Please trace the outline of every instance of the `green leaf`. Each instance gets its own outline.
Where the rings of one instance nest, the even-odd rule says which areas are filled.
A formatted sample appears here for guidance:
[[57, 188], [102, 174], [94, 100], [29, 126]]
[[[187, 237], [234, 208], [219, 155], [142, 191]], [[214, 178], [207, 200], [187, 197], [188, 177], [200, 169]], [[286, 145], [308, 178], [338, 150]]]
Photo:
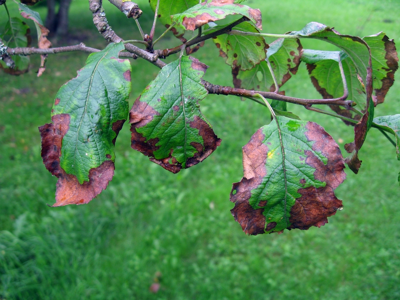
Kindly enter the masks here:
[[132, 148], [139, 151], [164, 168], [174, 173], [179, 172], [181, 168], [188, 168], [202, 161], [212, 153], [220, 143], [209, 124], [201, 113], [198, 102], [204, 98], [208, 93], [201, 83], [201, 79], [208, 67], [192, 57], [182, 57], [172, 62], [163, 68], [158, 75], [143, 92], [141, 96], [135, 101], [130, 113], [130, 119], [132, 135]]
[[[52, 115], [53, 123], [44, 125], [40, 129], [42, 136], [42, 156], [47, 168], [60, 179], [57, 185], [56, 206], [61, 205], [87, 203], [105, 188], [113, 176], [115, 159], [114, 144], [118, 133], [127, 117], [129, 108], [127, 100], [131, 88], [130, 75], [131, 69], [129, 60], [118, 58], [119, 52], [125, 48], [121, 42], [117, 44], [109, 44], [103, 51], [95, 53], [89, 55], [84, 68], [79, 71], [77, 77], [73, 79], [60, 88], [53, 106]], [[84, 189], [84, 197], [75, 191]]]
[[[300, 62], [300, 58], [302, 50], [302, 47], [298, 39], [279, 39], [271, 43], [267, 51], [267, 58], [270, 63], [279, 87], [280, 87], [290, 79], [292, 75], [296, 74]], [[266, 61], [262, 61], [260, 64], [256, 65], [253, 69], [245, 71], [233, 72], [234, 76], [234, 83], [235, 87], [240, 87], [248, 89], [253, 89], [267, 91], [275, 91], [275, 85]]]
[[[362, 111], [365, 111], [366, 105], [366, 96], [365, 89], [359, 78], [356, 67], [348, 55], [343, 51], [320, 51], [305, 49], [302, 55], [301, 60], [307, 63], [307, 68], [311, 79], [314, 86], [324, 99], [340, 98], [344, 93], [344, 88], [339, 65], [339, 59], [342, 63], [343, 69], [345, 75], [348, 91], [348, 99], [353, 101], [358, 105], [354, 108], [359, 111], [359, 114], [342, 108], [336, 105], [330, 105], [330, 108], [340, 115], [356, 120], [361, 118]], [[347, 125], [353, 125], [355, 124], [344, 121]]]
[[381, 116], [373, 119], [373, 123], [374, 123], [384, 130], [389, 132], [393, 134], [395, 136], [396, 142], [396, 149], [397, 159], [400, 160], [400, 114], [396, 114], [398, 115]]
[[[185, 11], [191, 7], [196, 5], [199, 3], [198, 0], [171, 0], [167, 1], [160, 1], [158, 13], [158, 18], [161, 22], [163, 24], [168, 28], [172, 25], [171, 16]], [[182, 37], [185, 31], [182, 27], [178, 26], [174, 26], [172, 31], [178, 38]], [[157, 5], [157, 0], [149, 0], [151, 8], [152, 8], [154, 12]]]
[[[30, 30], [28, 26], [23, 21], [16, 17], [12, 17], [8, 23], [7, 21], [3, 34], [0, 36], [3, 41], [5, 45], [11, 48], [22, 47], [29, 47], [31, 42]], [[15, 63], [15, 68], [13, 69], [9, 68], [4, 62], [5, 61], [0, 60], [0, 69], [9, 74], [14, 75], [20, 75], [29, 71], [29, 64], [30, 60], [28, 56], [12, 56]]]
[[[239, 68], [242, 70], [246, 70], [251, 69], [266, 58], [266, 52], [267, 44], [262, 36], [256, 36], [234, 35], [222, 34], [213, 39], [213, 41], [220, 50], [220, 55], [225, 58], [225, 62], [233, 68]], [[248, 32], [260, 32], [252, 23], [244, 22], [234, 27], [233, 30], [238, 30]], [[222, 26], [217, 26], [215, 30], [222, 28]]]
[[[293, 35], [322, 40], [330, 43], [338, 47], [348, 55], [353, 62], [362, 81], [367, 90], [373, 87], [370, 79], [371, 75], [371, 60], [369, 47], [365, 41], [359, 37], [346, 35], [342, 35], [333, 29], [323, 24], [312, 22], [305, 26], [301, 31], [293, 31], [289, 34]], [[368, 103], [368, 96], [365, 102]]]
[[240, 182], [234, 184], [231, 193], [231, 201], [235, 203], [235, 207], [231, 211], [236, 220], [240, 223], [245, 232], [252, 235], [266, 233], [277, 232], [287, 229], [307, 229], [312, 226], [321, 226], [327, 223], [327, 217], [333, 215], [342, 208], [342, 202], [336, 198], [334, 191], [345, 179], [343, 159], [339, 147], [332, 138], [322, 127], [315, 123], [289, 119], [284, 117], [276, 117], [276, 120], [258, 130], [247, 145], [243, 147], [243, 156], [244, 176]]
[[260, 31], [262, 28], [261, 12], [257, 9], [253, 9], [244, 5], [235, 4], [233, 0], [207, 0], [190, 8], [182, 13], [173, 15], [172, 17], [172, 21], [182, 28], [189, 30], [194, 30], [208, 23], [208, 22], [221, 20], [230, 15], [240, 15], [248, 18]]
[[370, 48], [372, 60], [373, 78], [373, 86], [374, 88], [373, 99], [376, 105], [384, 102], [384, 99], [388, 91], [394, 82], [394, 74], [398, 68], [398, 57], [394, 41], [389, 39], [383, 32], [363, 38]]

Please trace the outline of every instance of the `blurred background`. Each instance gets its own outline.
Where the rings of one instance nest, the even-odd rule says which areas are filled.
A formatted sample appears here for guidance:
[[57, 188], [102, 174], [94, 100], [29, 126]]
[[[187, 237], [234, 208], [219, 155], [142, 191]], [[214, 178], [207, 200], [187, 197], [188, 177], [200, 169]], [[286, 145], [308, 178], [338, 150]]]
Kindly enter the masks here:
[[[318, 229], [286, 231], [282, 234], [246, 236], [230, 214], [233, 204], [228, 200], [232, 184], [243, 177], [241, 147], [247, 143], [254, 132], [270, 120], [267, 110], [256, 104], [233, 97], [211, 95], [202, 101], [202, 110], [223, 142], [218, 150], [201, 164], [173, 175], [130, 148], [130, 135], [128, 123], [121, 131], [116, 144], [116, 173], [107, 190], [87, 205], [53, 208], [56, 181], [41, 163], [39, 126], [51, 122], [50, 113], [54, 97], [60, 86], [76, 75], [76, 71], [84, 66], [87, 54], [74, 52], [48, 56], [46, 72], [39, 78], [35, 77], [41, 56], [32, 56], [30, 72], [15, 78], [0, 72], [0, 299], [299, 299], [400, 299], [400, 220], [398, 174], [400, 167], [394, 148], [377, 130], [371, 129], [360, 155], [363, 163], [358, 176], [346, 168], [347, 180], [335, 191], [338, 198], [343, 200], [344, 210], [329, 218], [329, 223]], [[299, 0], [277, 1], [250, 0], [244, 3], [263, 12], [263, 32], [282, 33], [303, 28], [308, 22], [315, 21], [331, 26], [343, 34], [364, 36], [383, 31], [391, 38], [400, 41], [400, 1], [345, 0], [325, 1]], [[75, 0], [70, 5], [68, 35], [52, 37], [53, 46], [72, 45], [83, 41], [88, 46], [103, 48], [106, 44], [93, 25], [87, 1]], [[195, 56], [209, 66], [205, 79], [217, 84], [231, 85], [230, 71], [211, 40]], [[341, 146], [353, 140], [353, 130], [338, 119], [328, 118], [295, 105], [289, 105], [289, 109], [301, 117], [320, 123]], [[157, 68], [142, 60], [132, 61], [132, 92], [129, 101], [131, 105], [145, 87], [159, 73]], [[133, 20], [129, 20], [107, 1], [103, 1], [110, 25], [123, 39], [139, 39], [138, 30]], [[297, 74], [282, 89], [289, 95], [307, 98], [320, 97], [311, 84], [305, 66], [301, 65]], [[400, 85], [398, 80], [376, 111], [376, 116], [400, 113], [399, 99]], [[143, 11], [140, 21], [145, 32], [150, 32], [153, 16], [147, 0], [137, 0]], [[334, 49], [330, 44], [306, 40], [302, 46], [325, 50]], [[169, 33], [157, 46], [161, 48], [172, 47], [180, 43]], [[47, 10], [46, 5], [33, 6], [45, 21]], [[6, 1], [11, 13], [17, 15], [19, 10], [12, 1]], [[0, 5], [0, 23], [6, 20], [5, 8]], [[164, 31], [163, 25], [158, 24], [156, 37]], [[33, 22], [27, 21], [35, 37]]]

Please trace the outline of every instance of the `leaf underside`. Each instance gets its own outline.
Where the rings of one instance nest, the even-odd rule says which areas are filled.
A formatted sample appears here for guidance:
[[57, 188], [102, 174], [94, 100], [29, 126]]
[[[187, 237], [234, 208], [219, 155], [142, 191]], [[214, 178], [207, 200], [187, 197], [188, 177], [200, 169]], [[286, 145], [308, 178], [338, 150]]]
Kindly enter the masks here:
[[116, 138], [128, 114], [128, 104], [127, 99], [131, 89], [130, 76], [131, 69], [129, 60], [118, 59], [119, 52], [124, 49], [124, 44], [109, 44], [103, 51], [91, 54], [88, 58], [85, 67], [78, 72], [78, 76], [61, 87], [56, 97], [52, 112], [52, 122], [39, 128], [42, 138], [42, 157], [47, 169], [54, 175], [58, 177], [55, 206], [88, 203], [104, 189], [106, 188], [114, 173], [114, 163], [115, 159], [114, 146]]
[[188, 168], [202, 161], [212, 153], [221, 142], [214, 133], [210, 125], [201, 113], [198, 102], [204, 98], [208, 92], [201, 83], [201, 79], [208, 67], [192, 57], [182, 57], [169, 64], [162, 69], [154, 81], [149, 85], [135, 102], [130, 112], [130, 118], [132, 137], [132, 148], [151, 158], [149, 159], [175, 174], [183, 168]]
[[280, 127], [274, 122], [259, 129], [253, 136], [248, 144], [243, 147], [243, 158], [244, 176], [240, 182], [233, 184], [230, 200], [236, 204], [231, 211], [235, 218], [240, 224], [245, 233], [253, 235], [265, 233], [280, 232], [285, 229], [293, 229], [297, 228], [305, 230], [312, 226], [320, 227], [328, 222], [327, 217], [334, 215], [336, 211], [342, 208], [342, 202], [336, 198], [334, 191], [345, 179], [343, 159], [339, 148], [333, 139], [322, 127], [315, 123], [289, 119], [284, 117], [276, 117]]

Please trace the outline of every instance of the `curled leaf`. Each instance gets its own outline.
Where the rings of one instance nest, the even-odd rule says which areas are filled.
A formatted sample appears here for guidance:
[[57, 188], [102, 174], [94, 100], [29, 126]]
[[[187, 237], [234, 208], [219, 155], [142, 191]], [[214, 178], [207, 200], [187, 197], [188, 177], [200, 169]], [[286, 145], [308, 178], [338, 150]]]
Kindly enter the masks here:
[[[41, 49], [47, 49], [51, 47], [52, 45], [50, 41], [47, 38], [50, 31], [44, 26], [39, 14], [35, 12], [30, 9], [25, 5], [21, 3], [19, 3], [19, 7], [20, 11], [22, 17], [29, 19], [33, 21], [36, 27], [38, 38], [38, 47]], [[38, 78], [42, 75], [45, 70], [45, 61], [47, 57], [47, 55], [41, 55], [41, 65], [38, 72]]]
[[235, 218], [240, 224], [245, 233], [253, 235], [265, 233], [279, 232], [285, 229], [307, 229], [312, 226], [320, 227], [328, 222], [327, 217], [334, 215], [336, 211], [342, 208], [342, 202], [336, 198], [334, 191], [345, 179], [343, 159], [339, 148], [333, 139], [322, 127], [315, 123], [288, 119], [284, 117], [276, 117], [279, 127], [275, 121], [261, 128], [255, 133], [248, 144], [243, 147], [243, 160], [244, 176], [240, 182], [234, 184], [231, 193], [231, 201], [235, 203], [235, 207], [231, 211]]

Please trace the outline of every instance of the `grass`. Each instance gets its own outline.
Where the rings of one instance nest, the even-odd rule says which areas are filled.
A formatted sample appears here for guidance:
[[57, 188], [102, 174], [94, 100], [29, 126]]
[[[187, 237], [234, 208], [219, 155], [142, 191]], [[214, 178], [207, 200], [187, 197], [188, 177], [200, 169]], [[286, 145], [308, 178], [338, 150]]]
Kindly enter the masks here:
[[[232, 97], [209, 96], [202, 102], [202, 110], [223, 142], [217, 151], [200, 165], [173, 176], [130, 148], [129, 126], [124, 126], [117, 143], [116, 174], [108, 189], [88, 205], [50, 208], [45, 204], [53, 204], [56, 179], [44, 168], [40, 156], [40, 139], [37, 127], [50, 121], [50, 112], [54, 96], [61, 85], [76, 75], [76, 70], [84, 65], [87, 54], [74, 53], [50, 56], [43, 76], [37, 79], [35, 71], [39, 65], [39, 57], [32, 57], [32, 72], [19, 77], [1, 75], [0, 110], [0, 299], [339, 299], [400, 299], [400, 219], [398, 206], [399, 188], [396, 180], [399, 167], [393, 148], [379, 132], [371, 131], [360, 154], [364, 165], [357, 176], [346, 169], [347, 179], [337, 190], [337, 196], [344, 202], [344, 210], [329, 219], [329, 224], [319, 229], [285, 231], [282, 235], [246, 236], [228, 211], [234, 206], [228, 201], [231, 184], [242, 177], [241, 148], [258, 128], [267, 122], [268, 113], [258, 105]], [[334, 26], [341, 33], [365, 36], [383, 30], [392, 38], [400, 40], [399, 2], [395, 1], [338, 0], [334, 3], [299, 0], [283, 1], [248, 1], [248, 5], [262, 10], [264, 32], [279, 33], [300, 29], [311, 20]], [[105, 45], [93, 26], [85, 1], [74, 1], [70, 12], [72, 37], [65, 41], [54, 41], [59, 45], [84, 41], [87, 45], [101, 47]], [[218, 55], [216, 47], [210, 43], [195, 56], [210, 66], [205, 79], [218, 84], [230, 84], [229, 68]], [[290, 106], [300, 117], [320, 123], [342, 145], [352, 140], [352, 130], [339, 120], [304, 111], [300, 107]], [[131, 104], [159, 70], [149, 64], [139, 60], [133, 62]], [[288, 96], [317, 97], [303, 65], [296, 76], [284, 87]], [[117, 10], [107, 4], [106, 9], [111, 26], [125, 38], [138, 39], [137, 31], [132, 21], [125, 20]], [[400, 85], [397, 81], [388, 95], [385, 103], [378, 107], [377, 116], [397, 113]], [[148, 31], [153, 20], [145, 0], [139, 2], [144, 11], [142, 25]], [[148, 290], [157, 272], [161, 272], [161, 289], [156, 295]], [[158, 47], [174, 46], [176, 41], [169, 35]], [[327, 49], [331, 46], [305, 41], [305, 46]], [[0, 6], [0, 21], [3, 17], [3, 10]], [[39, 8], [43, 18], [45, 14], [44, 8]], [[157, 35], [164, 30], [159, 25]]]

